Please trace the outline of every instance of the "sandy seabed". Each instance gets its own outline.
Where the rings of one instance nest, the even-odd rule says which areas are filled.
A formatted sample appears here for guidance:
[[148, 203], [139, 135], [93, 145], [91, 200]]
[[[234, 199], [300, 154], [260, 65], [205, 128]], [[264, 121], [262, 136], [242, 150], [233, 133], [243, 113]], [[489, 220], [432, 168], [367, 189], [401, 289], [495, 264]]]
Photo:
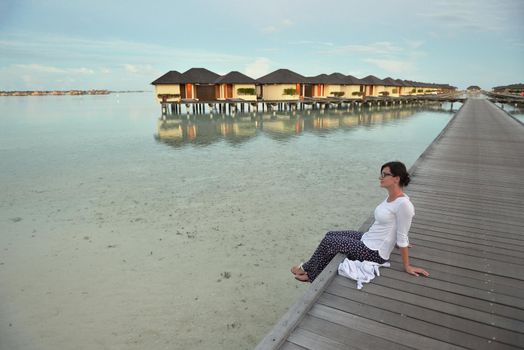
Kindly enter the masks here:
[[400, 157], [410, 166], [449, 120], [438, 116], [424, 136], [413, 136], [415, 141], [399, 145], [395, 134], [403, 125], [387, 125], [373, 137], [367, 129], [355, 133], [349, 142], [345, 133], [324, 136], [306, 135], [281, 143], [263, 135], [240, 146], [232, 146], [223, 142], [204, 147], [188, 147], [176, 150], [155, 142], [149, 133], [122, 146], [121, 139], [102, 142], [78, 141], [73, 137], [56, 141], [51, 134], [43, 146], [0, 146], [0, 154], [8, 169], [2, 176], [0, 209], [0, 350], [95, 349], [252, 349], [309, 285], [295, 281], [289, 271], [290, 266], [307, 258], [327, 230], [357, 229], [384, 196], [377, 179], [380, 163]]
[[[194, 180], [160, 184], [152, 173], [143, 176], [150, 187], [139, 186], [131, 193], [115, 190], [118, 180], [98, 177], [86, 182], [44, 187], [34, 186], [32, 190], [10, 189], [3, 197], [3, 202], [13, 203], [2, 211], [2, 251], [0, 275], [3, 282], [1, 311], [3, 349], [144, 349], [238, 349], [251, 348], [308, 286], [295, 281], [287, 270], [291, 265], [307, 257], [325, 230], [358, 226], [371, 210], [371, 206], [358, 191], [349, 199], [329, 186], [320, 184], [308, 194], [305, 190], [290, 191], [288, 184], [264, 184], [262, 177], [240, 180], [231, 170], [230, 181], [204, 179], [197, 185]], [[177, 195], [178, 187], [190, 186], [184, 195]], [[379, 199], [376, 192], [366, 200]], [[83, 196], [75, 192], [77, 187], [82, 187]], [[359, 205], [349, 209], [351, 202]]]

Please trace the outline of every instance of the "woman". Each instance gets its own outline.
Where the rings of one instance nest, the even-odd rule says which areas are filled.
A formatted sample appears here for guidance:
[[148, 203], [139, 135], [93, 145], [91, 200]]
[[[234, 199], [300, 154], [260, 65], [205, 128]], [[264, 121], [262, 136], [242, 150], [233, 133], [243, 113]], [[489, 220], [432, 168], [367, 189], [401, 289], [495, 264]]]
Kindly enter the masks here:
[[291, 271], [297, 280], [305, 282], [312, 282], [328, 264], [337, 253], [346, 254], [349, 260], [370, 261], [382, 264], [388, 260], [396, 243], [400, 250], [405, 271], [415, 276], [423, 275], [430, 276], [426, 270], [410, 265], [408, 251], [409, 245], [408, 234], [414, 214], [414, 208], [409, 198], [403, 191], [411, 180], [404, 164], [398, 161], [393, 161], [382, 165], [379, 178], [381, 187], [385, 188], [388, 192], [388, 197], [375, 208], [374, 215], [375, 221], [366, 233], [355, 231], [338, 231], [328, 232], [315, 251], [310, 260], [300, 265], [292, 267]]

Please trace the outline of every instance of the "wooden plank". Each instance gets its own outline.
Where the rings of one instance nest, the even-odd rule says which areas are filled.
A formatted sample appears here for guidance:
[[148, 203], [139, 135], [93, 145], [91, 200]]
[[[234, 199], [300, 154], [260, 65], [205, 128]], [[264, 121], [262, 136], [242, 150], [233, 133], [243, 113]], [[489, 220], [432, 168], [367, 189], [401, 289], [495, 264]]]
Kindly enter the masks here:
[[[501, 296], [506, 296], [518, 299], [522, 299], [522, 289], [515, 286], [509, 286], [505, 284], [497, 284], [492, 281], [475, 279], [468, 276], [453, 274], [450, 273], [444, 269], [436, 270], [438, 269], [428, 269], [430, 272], [430, 279], [433, 281], [437, 281], [442, 283], [442, 288], [446, 288], [444, 284], [449, 283], [459, 287], [456, 288], [471, 288], [480, 292], [492, 292], [496, 297]], [[395, 271], [402, 274], [406, 274], [404, 270], [401, 266], [394, 266], [394, 265], [387, 270], [383, 272], [388, 274], [388, 271]]]
[[381, 273], [382, 278], [379, 280], [381, 281], [387, 278], [395, 279], [401, 281], [430, 288], [436, 291], [444, 291], [462, 295], [510, 307], [512, 312], [517, 311], [520, 313], [520, 319], [524, 319], [524, 295], [520, 295], [520, 297], [515, 297], [496, 293], [489, 289], [483, 289], [475, 288], [441, 280], [435, 279], [434, 277], [428, 278], [414, 278], [404, 272], [397, 271], [392, 269], [384, 268]]
[[[377, 349], [400, 350], [407, 348], [403, 345], [397, 344], [385, 339], [377, 337], [371, 337], [367, 334], [353, 329], [308, 315], [304, 319], [301, 323], [300, 327], [308, 330], [314, 333], [323, 335], [331, 339], [336, 339], [340, 342], [348, 345], [357, 344], [359, 349], [368, 349], [372, 350]], [[323, 293], [319, 301], [320, 304], [324, 304], [320, 300], [326, 297], [326, 293]]]
[[442, 222], [442, 217], [447, 217], [447, 215], [426, 215], [424, 216], [419, 215], [416, 219], [417, 224], [429, 224], [429, 225], [437, 223], [442, 227], [448, 227], [453, 228], [457, 231], [465, 230], [469, 232], [477, 230], [489, 233], [494, 236], [500, 236], [506, 231], [509, 237], [518, 241], [520, 236], [520, 228], [516, 225], [509, 223], [505, 224], [499, 223], [493, 223], [486, 220], [473, 221], [459, 220], [457, 218], [453, 221]]
[[441, 250], [447, 252], [489, 259], [495, 261], [499, 261], [503, 263], [509, 263], [521, 265], [524, 265], [524, 256], [518, 252], [512, 253], [511, 250], [508, 254], [501, 249], [497, 250], [495, 246], [491, 248], [486, 245], [472, 245], [468, 246], [459, 242], [438, 242], [428, 237], [430, 239], [422, 239], [418, 237], [415, 239], [409, 241], [418, 247], [423, 247]]
[[[459, 319], [463, 323], [462, 327], [466, 332], [461, 331], [455, 328], [451, 328], [449, 323], [437, 324], [435, 320], [424, 315], [424, 319], [417, 318], [413, 317], [409, 314], [405, 313], [400, 303], [395, 304], [395, 302], [384, 298], [379, 302], [377, 296], [371, 296], [371, 298], [366, 298], [363, 292], [355, 289], [350, 291], [337, 284], [333, 283], [330, 287], [327, 292], [322, 295], [318, 302], [320, 304], [382, 323], [401, 328], [407, 331], [426, 336], [431, 335], [432, 338], [442, 341], [455, 344], [463, 347], [475, 349], [492, 349], [494, 344], [487, 342], [493, 339], [486, 338], [486, 333], [478, 335], [470, 334], [470, 329], [473, 325], [472, 322], [463, 322]], [[497, 343], [497, 349], [512, 349], [513, 346]], [[379, 303], [373, 303], [376, 299]]]
[[[404, 302], [390, 298], [386, 295], [371, 293], [368, 289], [358, 290], [353, 286], [341, 285], [338, 280], [334, 280], [325, 294], [332, 294], [364, 305], [369, 308], [376, 308], [396, 313], [401, 315], [465, 333], [473, 335], [477, 337], [484, 338], [488, 341], [497, 341], [512, 346], [522, 344], [524, 337], [521, 333], [506, 330], [495, 326], [477, 322], [472, 320], [437, 310], [428, 309], [422, 306]], [[440, 334], [435, 327], [434, 331], [437, 337], [446, 337], [446, 334]], [[362, 314], [368, 316], [368, 310]], [[325, 300], [323, 296], [320, 300]]]
[[444, 263], [444, 264], [458, 266], [469, 269], [493, 274], [501, 276], [512, 277], [519, 279], [524, 279], [524, 269], [519, 265], [506, 264], [502, 262], [489, 260], [484, 258], [471, 256], [466, 256], [430, 248], [418, 246], [414, 249], [410, 250], [410, 255], [414, 257], [432, 261]]
[[[412, 278], [409, 280], [403, 280], [392, 278], [384, 275], [383, 278], [377, 279], [376, 284], [382, 286], [399, 290], [404, 292], [422, 296], [451, 304], [456, 304], [468, 308], [500, 316], [507, 318], [512, 318], [516, 320], [524, 320], [524, 311], [516, 306], [515, 307], [509, 306], [501, 301], [495, 300], [495, 296], [492, 292], [481, 293], [477, 296], [469, 295], [464, 288], [452, 288], [453, 290], [449, 291], [442, 287], [438, 283], [434, 283], [428, 278]], [[521, 325], [524, 330], [524, 322], [519, 321], [516, 325]], [[434, 288], [435, 284], [440, 288]], [[447, 287], [453, 287], [451, 284]], [[482, 298], [477, 297], [482, 295]], [[418, 283], [413, 283], [415, 281]]]
[[475, 250], [485, 251], [488, 250], [491, 252], [501, 255], [507, 254], [509, 256], [520, 258], [524, 258], [524, 253], [516, 247], [508, 244], [502, 244], [484, 239], [476, 240], [466, 237], [456, 237], [452, 235], [448, 235], [441, 233], [436, 233], [425, 231], [420, 231], [410, 232], [411, 237], [410, 241], [411, 245], [418, 244], [426, 246], [427, 244], [436, 243], [455, 246], [461, 248], [461, 247], [468, 248]]
[[472, 214], [495, 215], [501, 218], [514, 218], [520, 216], [519, 207], [516, 203], [513, 207], [506, 205], [498, 204], [500, 205], [487, 205], [483, 203], [480, 205], [477, 203], [470, 205], [463, 201], [459, 202], [458, 200], [446, 200], [442, 197], [437, 200], [434, 199], [430, 200], [424, 200], [419, 197], [415, 197], [411, 196], [411, 200], [417, 210], [417, 213], [421, 211], [424, 212], [438, 213], [455, 212], [459, 211], [462, 213], [467, 215]]
[[[493, 289], [500, 288], [496, 290], [509, 295], [518, 296], [522, 296], [522, 290], [524, 290], [524, 281], [522, 280], [509, 277], [500, 276], [450, 265], [412, 257], [410, 260], [415, 265], [422, 266], [430, 271], [431, 278], [437, 278], [444, 280], [456, 281], [456, 283], [460, 283], [460, 280], [464, 285], [468, 285], [469, 280], [473, 286], [478, 285], [483, 283]], [[399, 270], [403, 270], [401, 263], [403, 263], [399, 254], [392, 254], [389, 260], [393, 263], [392, 268], [398, 267]]]
[[498, 240], [492, 239], [488, 239], [485, 235], [480, 236], [480, 240], [472, 234], [472, 236], [458, 235], [446, 232], [443, 230], [437, 230], [426, 228], [422, 229], [417, 227], [418, 228], [410, 230], [410, 236], [418, 240], [419, 239], [432, 240], [436, 242], [444, 241], [451, 242], [455, 244], [472, 244], [480, 246], [493, 247], [497, 248], [496, 252], [501, 250], [509, 254], [516, 254], [516, 256], [524, 255], [521, 246], [505, 242], [503, 243]]
[[423, 230], [442, 232], [457, 235], [457, 237], [465, 236], [466, 237], [485, 239], [487, 241], [493, 240], [498, 241], [509, 244], [519, 246], [524, 246], [521, 240], [517, 239], [507, 238], [498, 235], [494, 232], [490, 230], [486, 230], [483, 228], [477, 228], [475, 233], [475, 229], [465, 229], [463, 226], [458, 229], [449, 223], [444, 223], [436, 221], [429, 222], [422, 219], [422, 218], [418, 218], [413, 222], [412, 227], [417, 230]]
[[304, 329], [297, 329], [289, 336], [288, 341], [305, 348], [313, 350], [319, 349], [332, 350], [345, 350], [358, 349], [357, 347], [344, 344], [338, 342], [332, 339], [325, 337], [321, 335], [310, 332]]
[[422, 224], [426, 223], [435, 225], [435, 222], [444, 227], [451, 226], [456, 223], [462, 228], [470, 231], [474, 230], [478, 230], [486, 232], [493, 232], [494, 235], [500, 235], [501, 232], [508, 233], [512, 239], [522, 240], [521, 232], [518, 225], [511, 223], [500, 223], [487, 221], [489, 218], [478, 220], [462, 220], [459, 218], [453, 218], [453, 221], [443, 221], [442, 218], [449, 216], [445, 212], [438, 214], [434, 214], [426, 213], [422, 215], [423, 209], [420, 213], [416, 213], [414, 220], [415, 221]]
[[336, 309], [324, 306], [325, 305], [315, 304], [310, 311], [310, 315], [353, 329], [369, 334], [371, 336], [387, 339], [399, 344], [418, 349], [445, 349], [449, 350], [462, 348], [449, 343], [443, 342], [421, 335], [409, 332], [405, 330], [382, 323], [371, 320]]
[[449, 221], [467, 227], [482, 227], [489, 228], [495, 231], [499, 231], [506, 230], [506, 227], [514, 231], [518, 237], [522, 237], [518, 232], [520, 225], [520, 217], [508, 217], [504, 218], [490, 214], [485, 214], [479, 213], [467, 215], [467, 213], [458, 214], [454, 211], [444, 210], [441, 211], [434, 209], [427, 210], [423, 208], [419, 208], [417, 211], [417, 215], [426, 219], [432, 219], [437, 220], [441, 219], [444, 214]]
[[286, 341], [281, 347], [280, 349], [283, 350], [307, 350], [306, 348], [302, 347], [290, 342]]
[[[401, 302], [419, 306], [431, 310], [448, 313], [448, 314], [472, 320], [477, 322], [495, 326], [515, 332], [521, 332], [524, 328], [524, 322], [493, 314], [488, 310], [483, 311], [469, 308], [461, 305], [460, 302], [467, 298], [457, 295], [456, 300], [452, 300], [442, 301], [433, 297], [428, 297], [421, 294], [416, 294], [412, 292], [414, 290], [407, 291], [396, 289], [390, 286], [385, 286], [377, 283], [379, 278], [366, 286], [366, 292], [381, 295], [386, 295], [391, 299]], [[353, 287], [354, 282], [337, 279], [336, 283], [349, 287]]]
[[466, 206], [466, 208], [483, 206], [490, 207], [520, 207], [520, 198], [511, 199], [513, 198], [491, 198], [487, 201], [479, 196], [459, 196], [452, 191], [446, 191], [446, 188], [433, 189], [429, 189], [421, 183], [413, 181], [413, 184], [409, 185], [408, 193], [415, 203], [425, 200], [426, 202], [431, 204], [432, 202], [436, 205], [454, 203]]
[[470, 221], [475, 221], [479, 218], [484, 219], [490, 219], [491, 222], [499, 222], [503, 224], [509, 224], [517, 226], [520, 226], [520, 215], [516, 215], [518, 211], [516, 206], [514, 212], [507, 211], [507, 209], [499, 213], [495, 213], [489, 210], [489, 208], [482, 205], [478, 205], [473, 208], [466, 208], [463, 204], [460, 208], [452, 208], [449, 204], [445, 207], [431, 206], [427, 206], [421, 205], [414, 200], [414, 203], [417, 204], [417, 213], [422, 214], [422, 216], [429, 215], [434, 215], [432, 216], [440, 215], [444, 213], [450, 218], [455, 218], [459, 220]]

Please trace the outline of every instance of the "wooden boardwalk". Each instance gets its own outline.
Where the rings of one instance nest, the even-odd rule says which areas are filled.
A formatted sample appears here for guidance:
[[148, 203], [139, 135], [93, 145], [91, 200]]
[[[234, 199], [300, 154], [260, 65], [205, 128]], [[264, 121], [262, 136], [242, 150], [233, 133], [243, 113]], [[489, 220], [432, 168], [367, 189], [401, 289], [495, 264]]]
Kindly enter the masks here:
[[[356, 289], [355, 282], [337, 275], [337, 266], [345, 257], [340, 253], [259, 344], [256, 349], [509, 349], [524, 348], [524, 126], [488, 101], [469, 99], [439, 136], [412, 167], [413, 180], [407, 190], [415, 206], [416, 213], [410, 233], [412, 264], [426, 268], [432, 275], [428, 278], [411, 276], [403, 271], [398, 251], [391, 255], [392, 267], [381, 269], [381, 274], [361, 290]], [[367, 229], [369, 222], [360, 229]]]

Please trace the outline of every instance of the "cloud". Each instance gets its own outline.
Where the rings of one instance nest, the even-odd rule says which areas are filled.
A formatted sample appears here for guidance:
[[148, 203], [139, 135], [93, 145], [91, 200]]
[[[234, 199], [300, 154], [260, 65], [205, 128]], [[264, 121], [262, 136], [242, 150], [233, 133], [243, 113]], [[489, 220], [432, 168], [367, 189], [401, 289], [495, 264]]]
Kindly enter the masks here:
[[262, 28], [261, 31], [266, 34], [271, 34], [279, 32], [294, 25], [294, 22], [289, 19], [284, 19], [280, 21], [280, 22], [269, 25]]
[[414, 40], [404, 39], [404, 41], [407, 47], [411, 49], [417, 49], [422, 47], [425, 43], [425, 41], [421, 40]]
[[117, 66], [128, 64], [144, 67], [148, 65], [154, 66], [168, 62], [183, 62], [177, 66], [184, 66], [186, 62], [190, 62], [189, 66], [194, 66], [194, 62], [214, 62], [227, 63], [244, 62], [249, 59], [245, 56], [228, 54], [197, 48], [174, 48], [169, 46], [121, 40], [93, 40], [69, 37], [61, 35], [43, 35], [20, 34], [16, 35], [4, 35], [5, 40], [0, 40], [0, 50], [2, 54], [0, 58], [0, 63], [10, 62], [17, 63], [21, 61], [29, 61], [34, 58], [51, 62], [64, 61], [74, 62], [89, 61], [92, 65]]
[[12, 66], [16, 69], [22, 70], [28, 73], [38, 73], [61, 74], [79, 74], [83, 75], [88, 74], [95, 74], [94, 70], [83, 67], [77, 68], [61, 68], [53, 66], [49, 66], [37, 64], [16, 64]]
[[363, 61], [373, 64], [387, 72], [398, 74], [411, 72], [414, 70], [414, 66], [413, 62], [401, 60], [387, 59], [366, 59]]
[[524, 48], [524, 40], [520, 39], [507, 38], [505, 40], [509, 46], [515, 47], [518, 48]]
[[463, 0], [459, 2], [453, 0], [449, 1], [433, 2], [434, 8], [430, 11], [426, 10], [417, 14], [423, 21], [429, 25], [433, 25], [441, 32], [447, 32], [448, 35], [469, 34], [472, 32], [480, 33], [505, 32], [511, 32], [516, 25], [522, 27], [521, 14], [523, 9], [521, 1], [506, 1], [502, 2], [467, 0]]
[[383, 42], [377, 42], [365, 45], [357, 45], [353, 44], [349, 45], [335, 46], [331, 48], [319, 51], [319, 53], [330, 54], [382, 54], [380, 55], [397, 53], [402, 51], [402, 48], [390, 42], [385, 41]]
[[265, 58], [259, 58], [254, 61], [254, 62], [247, 64], [245, 70], [245, 74], [255, 79], [265, 75], [269, 73], [271, 68], [270, 69], [271, 65], [269, 60]]
[[[150, 82], [167, 71], [174, 69], [181, 71], [194, 67], [203, 66], [212, 70], [229, 72], [252, 62], [253, 58], [249, 56], [231, 54], [202, 48], [175, 48], [170, 46], [121, 40], [109, 40], [105, 39], [95, 40], [57, 35], [40, 35], [25, 33], [1, 35], [0, 44], [0, 89], [18, 90], [31, 89], [55, 89], [99, 87], [111, 89], [142, 89], [149, 86]], [[77, 80], [75, 85], [71, 80]], [[73, 63], [77, 67], [70, 67]], [[261, 71], [260, 67], [254, 71]], [[22, 79], [23, 74], [27, 79]]]
[[269, 26], [262, 28], [262, 32], [269, 34], [270, 34], [274, 33], [278, 31], [277, 27], [270, 25], [272, 26]]
[[60, 89], [88, 88], [84, 85], [88, 85], [87, 81], [96, 79], [96, 73], [94, 69], [83, 67], [62, 67], [38, 64], [14, 64], [0, 68], [0, 89], [5, 90], [37, 90]]
[[395, 74], [403, 74], [416, 72], [417, 62], [421, 57], [425, 57], [426, 53], [422, 49], [425, 44], [424, 40], [412, 40], [399, 38], [398, 42], [386, 41], [374, 42], [366, 44], [332, 45], [332, 47], [321, 49], [316, 52], [334, 57], [339, 56], [344, 58], [350, 58], [352, 62], [361, 61], [379, 68], [388, 73]]
[[147, 75], [156, 74], [158, 75], [160, 73], [159, 71], [154, 69], [151, 65], [147, 64], [143, 65], [129, 64], [124, 64], [123, 66], [124, 70], [128, 73], [135, 74], [143, 74]]
[[332, 47], [334, 46], [334, 43], [330, 42], [317, 41], [305, 40], [300, 40], [298, 41], [290, 42], [290, 44], [295, 45], [304, 45], [308, 46], [325, 47], [325, 46]]
[[465, 32], [476, 31], [487, 32], [494, 31], [498, 31], [502, 28], [494, 22], [493, 19], [488, 21], [482, 21], [472, 18], [470, 14], [457, 12], [453, 13], [448, 13], [442, 12], [440, 13], [423, 13], [418, 15], [424, 19], [423, 20], [436, 22], [439, 27], [443, 30], [450, 31], [467, 31]]

